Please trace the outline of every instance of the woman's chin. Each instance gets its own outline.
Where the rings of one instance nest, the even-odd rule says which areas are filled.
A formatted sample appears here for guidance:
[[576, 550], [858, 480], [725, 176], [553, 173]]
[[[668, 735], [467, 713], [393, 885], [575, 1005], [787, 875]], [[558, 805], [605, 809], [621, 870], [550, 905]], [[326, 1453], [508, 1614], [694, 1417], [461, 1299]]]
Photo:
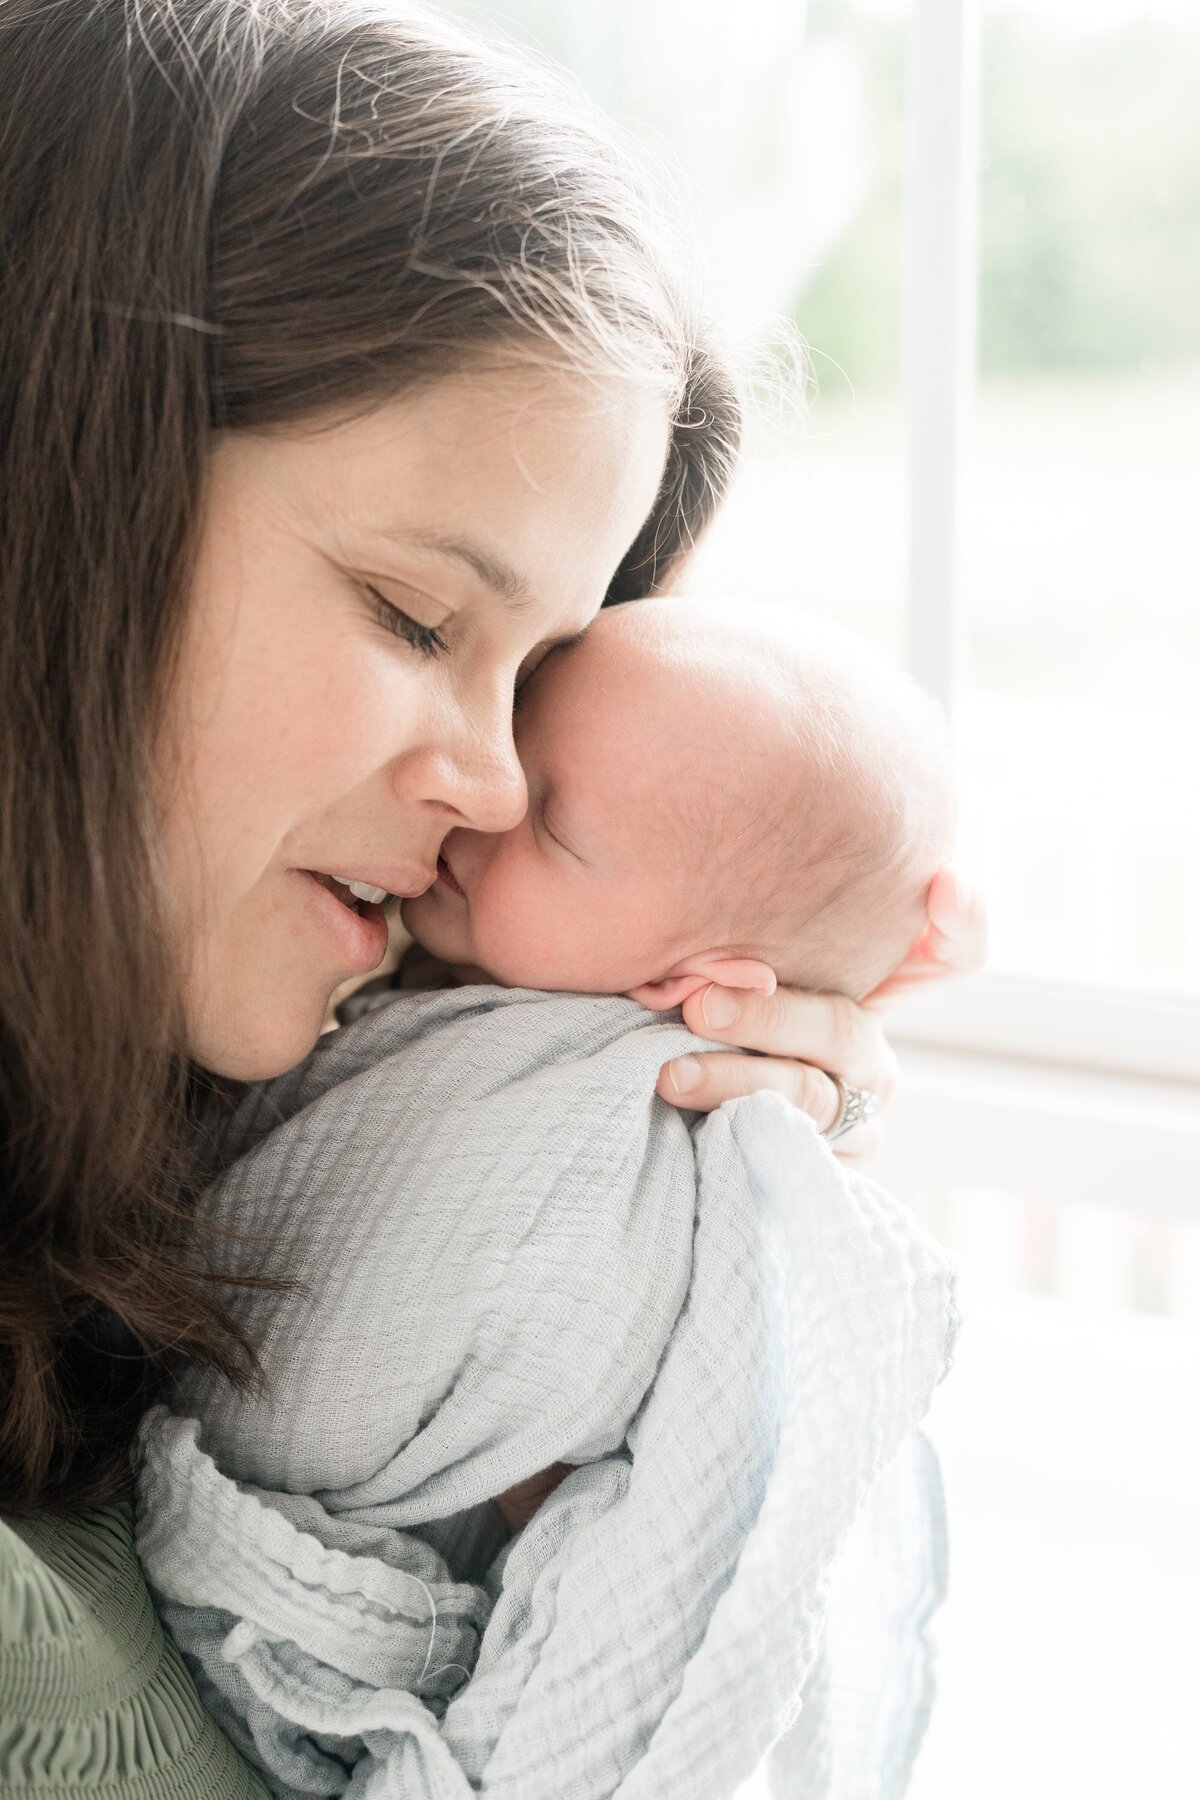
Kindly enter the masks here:
[[220, 1018], [201, 1022], [192, 1034], [189, 1051], [193, 1060], [212, 1074], [243, 1082], [266, 1080], [283, 1073], [302, 1061], [316, 1044], [324, 1023], [325, 1009], [323, 1004], [312, 1009], [282, 1011], [274, 1016], [266, 1009], [251, 1016], [224, 1013]]

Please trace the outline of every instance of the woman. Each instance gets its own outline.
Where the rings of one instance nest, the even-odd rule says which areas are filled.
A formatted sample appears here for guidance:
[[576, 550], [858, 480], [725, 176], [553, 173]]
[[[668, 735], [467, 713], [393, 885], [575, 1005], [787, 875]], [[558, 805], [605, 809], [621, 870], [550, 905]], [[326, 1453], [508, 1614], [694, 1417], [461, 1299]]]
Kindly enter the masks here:
[[[527, 803], [510, 729], [513, 690], [553, 644], [584, 629], [598, 607], [666, 588], [724, 491], [739, 435], [734, 391], [694, 320], [630, 169], [581, 102], [545, 71], [424, 17], [357, 0], [9, 0], [0, 15], [0, 493], [2, 802], [6, 919], [0, 934], [0, 1121], [2, 1140], [0, 1511], [0, 1788], [214, 1795], [256, 1792], [255, 1779], [203, 1717], [186, 1673], [155, 1627], [127, 1534], [129, 1448], [138, 1418], [184, 1356], [244, 1378], [254, 1365], [214, 1296], [221, 1244], [196, 1240], [187, 1209], [200, 1102], [294, 1064], [313, 1044], [335, 987], [378, 966], [388, 936], [382, 908], [337, 898], [349, 880], [403, 895], [429, 884], [448, 828], [507, 829]], [[843, 1087], [887, 1093], [891, 1056], [868, 1012], [812, 996], [734, 997], [709, 990], [688, 1020], [742, 1048], [662, 1073], [664, 1099], [706, 1109], [749, 1087], [779, 1086], [827, 1128], [842, 1114]], [[917, 976], [975, 962], [979, 922], [946, 880], [934, 885], [929, 930], [909, 966]]]

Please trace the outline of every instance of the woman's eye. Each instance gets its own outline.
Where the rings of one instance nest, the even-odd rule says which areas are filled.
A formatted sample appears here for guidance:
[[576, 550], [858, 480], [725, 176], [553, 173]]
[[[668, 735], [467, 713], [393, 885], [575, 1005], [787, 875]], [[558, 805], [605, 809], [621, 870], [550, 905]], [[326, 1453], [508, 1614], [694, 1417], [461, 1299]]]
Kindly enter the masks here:
[[403, 639], [424, 656], [433, 659], [449, 648], [438, 627], [430, 627], [422, 624], [389, 601], [375, 588], [366, 583], [365, 589], [382, 624], [394, 635]]

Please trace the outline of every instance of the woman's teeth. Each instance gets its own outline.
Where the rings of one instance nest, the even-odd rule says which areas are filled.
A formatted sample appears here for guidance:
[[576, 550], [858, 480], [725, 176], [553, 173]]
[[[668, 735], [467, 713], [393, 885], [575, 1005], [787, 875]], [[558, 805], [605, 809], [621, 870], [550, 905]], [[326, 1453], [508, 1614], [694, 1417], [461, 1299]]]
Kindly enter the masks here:
[[358, 911], [355, 902], [360, 901], [375, 904], [381, 904], [390, 898], [388, 891], [362, 881], [345, 881], [332, 875], [314, 872], [316, 879], [352, 910]]

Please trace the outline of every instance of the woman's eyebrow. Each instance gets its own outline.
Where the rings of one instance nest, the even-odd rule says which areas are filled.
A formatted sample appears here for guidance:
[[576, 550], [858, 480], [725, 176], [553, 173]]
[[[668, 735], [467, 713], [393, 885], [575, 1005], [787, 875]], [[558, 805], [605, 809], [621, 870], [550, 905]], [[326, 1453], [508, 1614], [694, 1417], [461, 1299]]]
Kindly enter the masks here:
[[466, 567], [512, 610], [521, 610], [532, 603], [528, 582], [500, 556], [472, 539], [451, 537], [421, 529], [399, 527], [379, 530], [376, 535], [389, 540], [406, 543], [456, 562]]

